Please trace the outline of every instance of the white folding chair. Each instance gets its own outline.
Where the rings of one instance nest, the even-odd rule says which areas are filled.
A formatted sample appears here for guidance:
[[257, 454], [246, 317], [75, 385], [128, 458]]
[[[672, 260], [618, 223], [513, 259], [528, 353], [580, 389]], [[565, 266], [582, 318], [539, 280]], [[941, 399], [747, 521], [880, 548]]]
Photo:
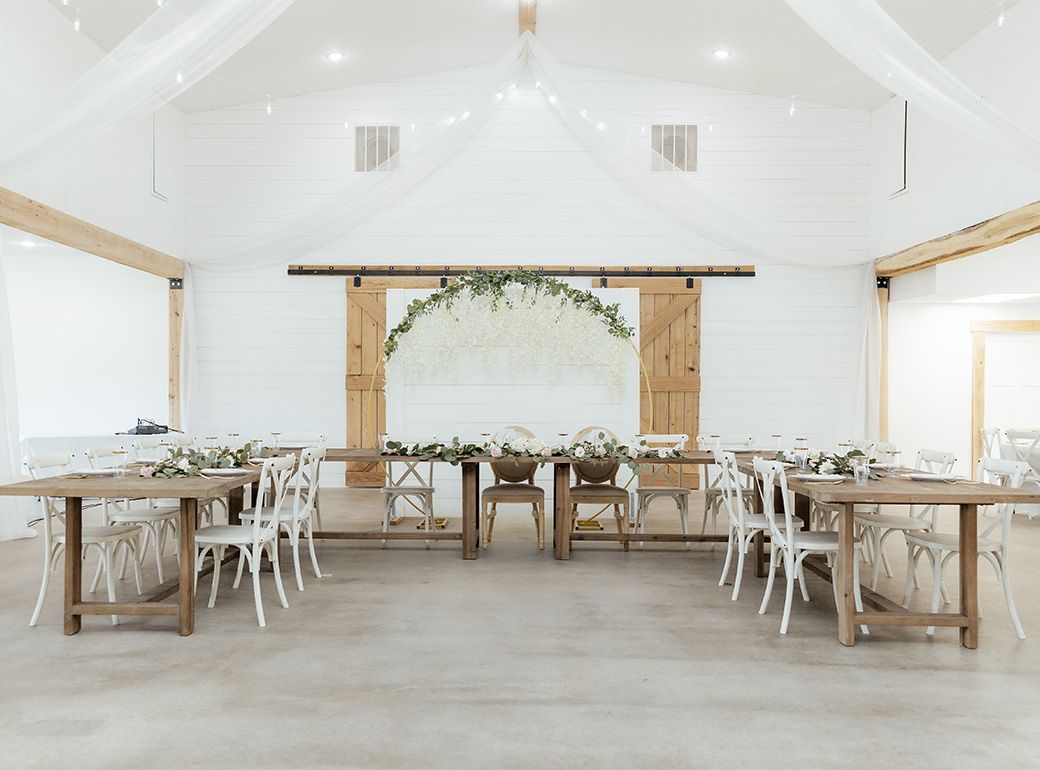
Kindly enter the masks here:
[[[142, 532], [140, 526], [125, 524], [116, 526], [82, 527], [83, 557], [93, 548], [99, 552], [99, 571], [90, 587], [91, 594], [97, 590], [101, 571], [105, 573], [109, 602], [115, 602], [114, 569], [115, 557], [120, 548], [124, 548], [133, 567], [137, 593], [141, 595], [141, 578], [138, 553], [138, 539]], [[55, 532], [53, 522], [56, 518], [61, 524], [65, 524], [65, 512], [58, 507], [58, 501], [50, 497], [41, 497], [44, 557], [43, 572], [39, 594], [29, 625], [36, 626], [39, 620], [48, 590], [51, 573], [56, 569], [64, 552], [66, 540], [63, 529]], [[38, 479], [72, 472], [72, 458], [70, 453], [54, 453], [29, 457], [26, 464], [32, 478]], [[112, 615], [113, 626], [119, 623], [118, 615]]]
[[282, 510], [289, 482], [296, 465], [296, 454], [266, 459], [261, 469], [257, 501], [264, 501], [268, 489], [272, 490], [271, 506], [254, 508], [243, 511], [243, 520], [248, 517], [249, 523], [233, 525], [218, 525], [202, 528], [196, 533], [195, 578], [196, 587], [206, 552], [212, 552], [214, 566], [208, 607], [214, 607], [217, 595], [222, 561], [227, 548], [234, 547], [239, 549], [240, 559], [247, 561], [252, 577], [255, 607], [259, 627], [264, 627], [266, 623], [261, 596], [260, 577], [261, 555], [267, 553], [273, 568], [276, 586], [282, 608], [288, 608], [280, 571], [279, 544]]
[[[385, 463], [385, 484], [380, 490], [383, 509], [383, 533], [389, 532], [389, 527], [404, 518], [397, 514], [397, 505], [399, 501], [414, 506], [423, 517], [423, 528], [427, 531], [433, 531], [436, 525], [434, 517], [433, 500], [434, 490], [432, 462], [419, 460], [398, 460]], [[427, 473], [425, 479], [420, 471], [422, 465], [426, 466]], [[428, 549], [431, 542], [426, 539], [425, 544]], [[386, 540], [382, 540], [382, 546], [386, 546]], [[401, 442], [406, 444], [415, 442]]]
[[[767, 461], [757, 458], [752, 462], [761, 488], [764, 513], [769, 523], [770, 535], [770, 554], [769, 573], [759, 614], [766, 613], [777, 569], [782, 561], [786, 579], [785, 606], [780, 629], [780, 634], [786, 634], [789, 623], [794, 584], [797, 576], [804, 601], [809, 601], [803, 566], [804, 558], [814, 553], [827, 555], [831, 567], [831, 582], [836, 605], [838, 601], [838, 582], [835, 567], [836, 557], [839, 547], [838, 533], [827, 531], [810, 532], [801, 530], [801, 521], [793, 515], [791, 498], [783, 465], [777, 461]], [[858, 613], [863, 611], [859, 578], [859, 551], [861, 544], [858, 538], [854, 538], [853, 578], [855, 606]], [[778, 486], [782, 502], [783, 519], [779, 519], [774, 506]], [[867, 627], [860, 625], [865, 634], [870, 632]]]
[[[299, 545], [301, 534], [307, 537], [311, 565], [316, 579], [322, 576], [317, 562], [313, 541], [313, 532], [316, 494], [317, 486], [310, 481], [317, 478], [317, 467], [325, 450], [317, 447], [308, 447], [301, 452], [300, 459], [293, 485], [292, 514], [282, 513], [280, 517], [280, 525], [287, 535], [292, 549], [295, 574], [298, 591], [304, 591], [299, 553]], [[245, 523], [251, 523], [258, 509], [262, 521], [269, 518], [275, 513], [272, 507], [263, 507], [249, 512], [243, 512], [240, 519]], [[240, 555], [234, 587], [238, 587], [242, 574], [245, 561], [244, 551]]]
[[[872, 544], [871, 551], [872, 574], [870, 588], [875, 591], [882, 566], [890, 579], [893, 575], [884, 550], [884, 542], [893, 532], [929, 532], [935, 528], [938, 505], [921, 505], [910, 505], [909, 515], [887, 514], [876, 512], [857, 512], [855, 520], [860, 536]], [[923, 449], [918, 452], [915, 461], [915, 468], [920, 471], [941, 474], [951, 473], [956, 460], [952, 453]], [[908, 571], [913, 572], [912, 565], [908, 563]]]
[[[690, 489], [683, 484], [683, 464], [677, 464], [677, 471], [673, 477], [668, 465], [657, 463], [649, 464], [637, 478], [635, 514], [635, 529], [639, 532], [645, 532], [645, 518], [651, 502], [658, 498], [670, 499], [677, 505], [682, 535], [688, 535], [688, 521]], [[686, 434], [636, 434], [635, 442], [651, 448], [665, 448], [684, 451], [690, 437]]]
[[[1018, 638], [1026, 639], [1012, 595], [1009, 568], [1009, 541], [1014, 509], [1013, 502], [993, 506], [996, 514], [978, 536], [978, 554], [990, 562], [1002, 586], [1009, 614]], [[926, 553], [931, 561], [933, 573], [933, 589], [931, 612], [938, 612], [944, 570], [947, 563], [961, 551], [959, 533], [906, 532], [908, 552], [908, 571], [903, 606], [908, 607], [911, 593], [911, 575], [922, 552]], [[981, 458], [976, 469], [976, 481], [1019, 489], [1031, 467], [1027, 463], [995, 458]], [[927, 634], [934, 634], [934, 627], [928, 627]]]
[[[704, 465], [702, 473], [704, 501], [704, 514], [701, 533], [705, 534], [709, 515], [712, 521], [712, 532], [717, 533], [717, 518], [722, 506], [722, 491], [719, 473], [716, 466]], [[727, 436], [719, 434], [698, 435], [696, 441], [699, 449], [713, 452], [726, 451], [749, 450], [753, 448], [754, 441], [752, 437], [740, 436]], [[749, 508], [753, 506], [754, 492], [749, 480], [747, 487], [743, 487], [746, 498], [746, 504]]]

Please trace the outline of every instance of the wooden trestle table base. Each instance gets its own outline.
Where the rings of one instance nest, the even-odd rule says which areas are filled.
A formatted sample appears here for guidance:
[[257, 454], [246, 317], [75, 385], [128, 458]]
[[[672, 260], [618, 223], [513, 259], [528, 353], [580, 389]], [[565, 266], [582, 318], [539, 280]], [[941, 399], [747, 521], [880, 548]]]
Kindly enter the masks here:
[[[851, 478], [839, 484], [798, 480], [792, 471], [787, 474], [788, 488], [794, 497], [795, 514], [801, 516], [804, 528], [808, 528], [810, 509], [814, 501], [840, 506], [837, 522], [839, 545], [836, 568], [838, 587], [838, 640], [842, 645], [854, 646], [857, 626], [868, 625], [959, 627], [962, 646], [975, 650], [979, 644], [977, 519], [979, 506], [1009, 502], [1028, 503], [1040, 501], [1040, 494], [1023, 490], [972, 482], [914, 481], [896, 473], [868, 481], [866, 485], [856, 485]], [[943, 612], [937, 613], [912, 611], [864, 586], [860, 587], [865, 612], [855, 610], [853, 577], [855, 506], [867, 504], [896, 505], [950, 505], [959, 507], [959, 540], [960, 609], [957, 613]], [[754, 562], [757, 576], [765, 576], [762, 534], [755, 538]], [[822, 561], [811, 558], [805, 561], [806, 569], [830, 582], [830, 571]], [[746, 475], [754, 475], [750, 456], [740, 456], [737, 468]], [[760, 512], [762, 503], [760, 491], [756, 489], [757, 505]], [[776, 505], [783, 505], [778, 495]]]

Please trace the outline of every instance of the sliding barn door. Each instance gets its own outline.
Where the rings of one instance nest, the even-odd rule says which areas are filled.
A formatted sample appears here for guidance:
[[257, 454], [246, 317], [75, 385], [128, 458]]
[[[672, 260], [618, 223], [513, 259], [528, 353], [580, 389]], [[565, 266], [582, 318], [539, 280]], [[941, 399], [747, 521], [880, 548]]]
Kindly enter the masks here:
[[[346, 378], [347, 418], [347, 446], [351, 448], [371, 448], [377, 446], [379, 434], [385, 431], [385, 419], [386, 415], [382, 361], [383, 347], [387, 332], [386, 305], [386, 288], [435, 288], [440, 285], [437, 279], [392, 279], [365, 278], [361, 286], [354, 287], [352, 278], [347, 280], [347, 374]], [[378, 487], [383, 485], [383, 465], [379, 463], [347, 463], [345, 480], [348, 486], [365, 487]]]
[[[640, 316], [639, 320], [640, 354], [648, 377], [641, 377], [640, 412], [640, 429], [646, 433], [685, 433], [691, 438], [687, 448], [695, 448], [695, 438], [699, 430], [700, 368], [700, 312], [701, 280], [696, 280], [688, 289], [686, 279], [657, 278], [653, 279], [610, 279], [607, 286], [620, 288], [633, 287], [640, 289]], [[683, 481], [686, 486], [696, 486], [698, 474], [684, 471]], [[668, 477], [675, 477], [678, 468], [669, 466], [665, 472]]]

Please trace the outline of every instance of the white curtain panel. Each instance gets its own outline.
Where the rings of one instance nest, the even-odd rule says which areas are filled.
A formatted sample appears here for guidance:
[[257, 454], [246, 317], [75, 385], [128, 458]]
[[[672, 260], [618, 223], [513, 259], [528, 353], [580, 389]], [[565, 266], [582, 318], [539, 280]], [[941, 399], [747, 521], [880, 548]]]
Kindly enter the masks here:
[[145, 117], [191, 87], [231, 57], [290, 6], [294, 0], [167, 0], [125, 39], [55, 99], [0, 139], [0, 176], [14, 173], [49, 162], [117, 128]]
[[[22, 480], [17, 396], [14, 367], [14, 360], [8, 297], [4, 275], [3, 244], [0, 238], [0, 485]], [[27, 513], [31, 505], [28, 498], [0, 496], [0, 540], [35, 536], [35, 532], [27, 526]]]
[[259, 235], [254, 242], [232, 254], [203, 252], [188, 249], [185, 254], [187, 260], [213, 270], [240, 269], [243, 264], [253, 267], [276, 266], [295, 261], [337, 240], [378, 212], [391, 205], [425, 179], [464, 146], [489, 119], [523, 71], [527, 39], [519, 39], [499, 61], [490, 67], [465, 97], [431, 124], [424, 126], [416, 133], [411, 147], [403, 147], [391, 170], [359, 174], [340, 189], [304, 212], [302, 216], [267, 233]]
[[760, 223], [752, 220], [714, 197], [695, 173], [655, 173], [650, 168], [647, 151], [648, 139], [641, 124], [612, 124], [581, 86], [535, 36], [528, 35], [530, 69], [555, 110], [584, 147], [609, 171], [627, 184], [650, 204], [693, 232], [734, 251], [738, 255], [781, 264], [822, 265], [858, 264], [869, 260], [866, 253], [825, 251], [812, 244], [787, 237]]
[[936, 118], [988, 145], [1012, 159], [1040, 170], [1040, 137], [1011, 121], [967, 86], [921, 46], [873, 0], [786, 0], [787, 4], [817, 33], [849, 61], [880, 84]]
[[194, 285], [192, 272], [190, 266], [185, 264], [182, 286], [182, 305], [180, 363], [181, 427], [187, 434], [196, 431], [194, 408], [197, 391], [198, 369], [195, 320], [194, 295]]

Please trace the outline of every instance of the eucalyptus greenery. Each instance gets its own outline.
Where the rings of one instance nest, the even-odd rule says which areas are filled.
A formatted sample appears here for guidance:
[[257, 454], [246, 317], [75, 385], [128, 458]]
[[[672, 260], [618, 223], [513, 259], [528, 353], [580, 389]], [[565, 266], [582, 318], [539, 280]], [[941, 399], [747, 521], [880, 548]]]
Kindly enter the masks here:
[[145, 476], [169, 478], [184, 476], [196, 476], [209, 469], [236, 468], [244, 466], [251, 457], [250, 445], [237, 449], [232, 449], [226, 446], [202, 451], [180, 447], [171, 450], [168, 456], [155, 463], [141, 467], [140, 475]]
[[589, 291], [576, 289], [557, 279], [530, 271], [520, 270], [504, 270], [500, 271], [484, 271], [469, 273], [455, 280], [452, 284], [422, 300], [415, 300], [410, 303], [401, 322], [389, 332], [384, 344], [384, 354], [387, 361], [398, 348], [399, 337], [410, 330], [418, 318], [441, 306], [451, 307], [464, 293], [473, 296], [489, 296], [492, 301], [492, 308], [497, 308], [501, 303], [511, 308], [513, 300], [506, 294], [506, 287], [517, 285], [523, 288], [523, 296], [528, 293], [559, 297], [561, 305], [567, 302], [600, 318], [611, 335], [623, 339], [631, 339], [635, 330], [626, 324], [618, 304], [607, 305]]
[[624, 464], [637, 474], [642, 471], [639, 460], [651, 457], [662, 459], [677, 459], [681, 454], [677, 449], [650, 447], [644, 443], [629, 445], [611, 441], [601, 432], [596, 439], [567, 445], [561, 444], [544, 444], [536, 439], [516, 438], [502, 444], [491, 442], [479, 443], [463, 442], [456, 436], [448, 443], [387, 441], [382, 454], [390, 456], [398, 456], [427, 461], [440, 460], [455, 466], [465, 459], [483, 457], [498, 459], [507, 457], [528, 458], [542, 464], [553, 457], [567, 457], [578, 462], [615, 461]]
[[[807, 468], [814, 473], [829, 474], [854, 475], [852, 461], [857, 458], [866, 457], [865, 453], [858, 449], [854, 449], [844, 454], [835, 453], [831, 454], [809, 449], [807, 459]], [[783, 452], [778, 452], [777, 459], [781, 461], [793, 461], [795, 456], [788, 456]], [[871, 475], [876, 478], [876, 473]]]

